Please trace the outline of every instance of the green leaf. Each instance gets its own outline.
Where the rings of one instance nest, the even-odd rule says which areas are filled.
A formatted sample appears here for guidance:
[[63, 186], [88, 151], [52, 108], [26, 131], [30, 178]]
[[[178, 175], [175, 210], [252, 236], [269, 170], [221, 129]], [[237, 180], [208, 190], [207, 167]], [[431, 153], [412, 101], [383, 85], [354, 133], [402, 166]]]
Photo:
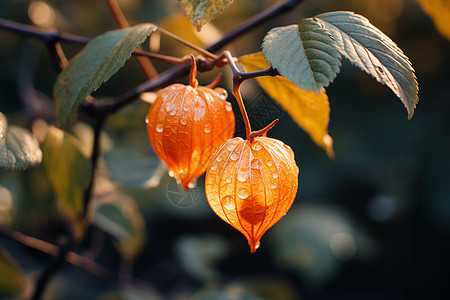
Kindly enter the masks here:
[[37, 140], [30, 132], [18, 126], [12, 125], [8, 127], [6, 117], [0, 112], [0, 168], [10, 171], [17, 171], [24, 170], [32, 166], [39, 164], [42, 160], [42, 153]]
[[[270, 97], [277, 101], [298, 125], [309, 134], [312, 140], [326, 151], [329, 157], [334, 157], [333, 144], [333, 140], [328, 133], [328, 129], [330, 110], [328, 98], [324, 88], [319, 94], [301, 89], [286, 78], [279, 76], [273, 77], [263, 76], [256, 78], [261, 87], [268, 93]], [[269, 68], [269, 64], [264, 59], [262, 53], [255, 53], [240, 57], [239, 61], [245, 68], [249, 72], [261, 70]]]
[[408, 118], [410, 119], [414, 113], [414, 109], [418, 101], [418, 86], [414, 71], [408, 58], [396, 44], [388, 37], [373, 25], [365, 18], [352, 12], [342, 11], [319, 14], [313, 19], [330, 32], [336, 42], [337, 48], [341, 54], [348, 59], [355, 65], [374, 77], [378, 81], [388, 86], [401, 100], [405, 106], [408, 112]]
[[84, 229], [83, 222], [83, 199], [84, 193], [90, 182], [91, 170], [91, 163], [85, 156], [82, 151], [82, 146], [79, 141], [73, 136], [51, 125], [48, 131], [46, 139], [43, 144], [44, 158], [45, 169], [57, 198], [57, 205], [61, 212], [70, 220], [77, 238], [82, 237]]
[[0, 247], [0, 299], [8, 299], [8, 298], [20, 293], [24, 290], [25, 286], [25, 279], [18, 265], [15, 261], [9, 254], [6, 250]]
[[264, 58], [270, 63], [272, 67], [277, 69], [279, 73], [289, 79], [296, 85], [305, 90], [320, 93], [322, 88], [328, 86], [331, 81], [333, 81], [340, 69], [340, 56], [336, 48], [335, 43], [329, 32], [311, 19], [303, 19], [298, 25], [294, 25], [274, 28], [269, 31], [265, 37], [262, 46], [262, 50], [264, 54]]
[[135, 48], [139, 46], [157, 27], [152, 24], [147, 23], [124, 29], [111, 31], [101, 35], [94, 39], [76, 56], [72, 59], [66, 69], [61, 72], [58, 77], [54, 87], [54, 95], [56, 100], [58, 112], [58, 119], [61, 126], [66, 127], [73, 121], [78, 107], [87, 96], [97, 89], [122, 67], [130, 57]]
[[191, 21], [194, 26], [200, 31], [202, 26], [214, 19], [223, 12], [224, 9], [233, 3], [234, 0], [179, 0], [181, 7], [184, 11], [186, 15]]
[[117, 241], [116, 246], [123, 256], [130, 260], [134, 258], [138, 254], [145, 244], [146, 240], [145, 222], [133, 198], [117, 189], [112, 183], [103, 179], [97, 186], [94, 197], [94, 218], [92, 222], [116, 238]]

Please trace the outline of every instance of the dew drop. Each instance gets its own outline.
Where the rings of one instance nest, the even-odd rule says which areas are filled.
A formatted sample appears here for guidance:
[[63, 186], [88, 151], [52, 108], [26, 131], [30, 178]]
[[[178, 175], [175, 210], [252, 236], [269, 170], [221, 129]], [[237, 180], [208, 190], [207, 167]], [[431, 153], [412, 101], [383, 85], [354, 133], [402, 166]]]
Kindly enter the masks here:
[[268, 160], [267, 162], [267, 166], [271, 167], [273, 165], [273, 161], [272, 160]]
[[262, 164], [261, 160], [257, 159], [253, 159], [251, 163], [252, 168], [256, 169], [260, 169], [262, 168]]
[[271, 184], [271, 188], [274, 189], [278, 188], [277, 187], [277, 183], [275, 182], [274, 182]]
[[175, 175], [175, 173], [171, 170], [170, 169], [168, 173], [170, 177], [174, 177]]
[[242, 188], [242, 190], [241, 188], [238, 192], [238, 197], [241, 199], [246, 199], [249, 195], [249, 193], [247, 189]]
[[277, 173], [273, 173], [272, 176], [275, 180], [276, 179], [279, 177]]
[[214, 171], [218, 169], [218, 166], [217, 165], [213, 165], [209, 168], [213, 171]]
[[240, 172], [239, 174], [238, 172], [237, 180], [240, 182], [245, 182], [247, 180], [248, 176], [246, 173], [244, 173]]
[[181, 118], [183, 119], [180, 119], [180, 124], [182, 125], [186, 125], [187, 124], [187, 120], [185, 118]]
[[194, 121], [198, 121], [205, 116], [206, 111], [204, 107], [199, 107], [199, 108], [195, 110], [194, 119]]
[[179, 186], [181, 184], [181, 180], [177, 178], [176, 181]]
[[231, 103], [227, 102], [225, 105], [225, 110], [229, 112], [232, 111], [232, 107]]
[[177, 109], [175, 108], [173, 108], [170, 112], [169, 114], [172, 116], [173, 116], [177, 113]]
[[221, 200], [222, 206], [226, 209], [231, 210], [235, 209], [236, 205], [235, 204], [234, 198], [231, 196], [226, 196]]
[[230, 144], [227, 146], [227, 150], [229, 151], [233, 151], [235, 147], [235, 145], [234, 144]]
[[231, 154], [230, 159], [233, 161], [235, 161], [239, 159], [240, 155], [240, 154], [235, 152]]
[[205, 124], [204, 127], [204, 132], [206, 133], [210, 133], [211, 131], [211, 125], [209, 124]]
[[189, 109], [187, 106], [184, 106], [183, 109], [186, 113]]
[[231, 178], [227, 178], [226, 181], [226, 183], [231, 183], [232, 182]]
[[219, 157], [218, 156], [216, 160], [218, 161], [216, 162], [220, 162], [224, 159], [220, 156]]
[[163, 132], [164, 128], [164, 125], [162, 123], [158, 123], [160, 124], [157, 124], [156, 129], [157, 132]]
[[255, 246], [255, 250], [257, 250], [260, 246], [260, 241], [257, 241], [256, 245]]
[[[149, 123], [149, 119], [145, 119], [145, 123], [148, 124]], [[3, 137], [3, 134], [2, 135]]]
[[184, 174], [185, 173], [184, 169], [179, 169], [181, 170], [178, 170], [177, 174], [180, 175]]
[[189, 182], [188, 184], [188, 188], [194, 188], [195, 187], [195, 183], [193, 182]]
[[226, 100], [228, 96], [228, 94], [227, 90], [224, 89], [220, 87], [218, 87], [213, 90], [218, 94], [221, 99]]
[[253, 150], [258, 151], [262, 149], [262, 145], [258, 142], [256, 142], [251, 145], [251, 146]]

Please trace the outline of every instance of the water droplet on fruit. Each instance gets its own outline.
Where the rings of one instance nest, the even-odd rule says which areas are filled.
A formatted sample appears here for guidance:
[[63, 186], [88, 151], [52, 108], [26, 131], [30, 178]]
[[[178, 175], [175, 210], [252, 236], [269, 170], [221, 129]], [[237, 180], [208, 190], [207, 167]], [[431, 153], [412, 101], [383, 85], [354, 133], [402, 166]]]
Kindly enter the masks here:
[[[145, 119], [145, 123], [148, 124], [149, 123], [149, 119]], [[3, 135], [3, 134], [2, 133], [2, 135]]]
[[171, 170], [170, 169], [168, 173], [170, 177], [174, 177], [175, 175], [175, 173]]
[[187, 124], [187, 120], [185, 118], [181, 118], [183, 119], [180, 119], [180, 124], [182, 125], [186, 125]]
[[225, 196], [222, 200], [221, 202], [222, 206], [226, 209], [231, 210], [235, 209], [236, 205], [235, 204], [234, 198], [231, 196]]
[[268, 160], [267, 162], [267, 166], [269, 166], [269, 167], [273, 165], [273, 161], [272, 160]]
[[195, 187], [195, 183], [193, 182], [189, 182], [188, 184], [188, 188], [194, 188]]
[[257, 250], [260, 246], [260, 241], [257, 241], [256, 245], [255, 246], [255, 250]]
[[206, 112], [204, 107], [200, 107], [195, 110], [194, 119], [194, 121], [198, 121], [203, 117], [204, 117]]
[[272, 176], [275, 180], [276, 179], [279, 177], [277, 173], [273, 173]]
[[163, 132], [164, 128], [164, 125], [162, 123], [158, 123], [160, 124], [157, 124], [156, 129], [157, 132]]
[[214, 171], [218, 169], [218, 166], [217, 165], [213, 165], [209, 168], [213, 171]]
[[277, 183], [275, 182], [274, 182], [271, 184], [271, 188], [274, 189], [278, 188], [277, 187]]
[[231, 103], [227, 102], [226, 104], [225, 102], [225, 110], [229, 112], [232, 111], [232, 107]]
[[185, 173], [184, 169], [179, 169], [181, 170], [178, 170], [177, 174], [178, 172], [178, 175], [181, 175]]
[[190, 109], [186, 106], [184, 106], [183, 109], [184, 111], [188, 111]]
[[235, 147], [235, 145], [234, 144], [230, 144], [227, 146], [227, 150], [229, 151], [233, 151]]
[[262, 168], [262, 164], [261, 160], [257, 159], [253, 159], [251, 163], [252, 168], [256, 169], [260, 169]]
[[227, 178], [226, 181], [226, 183], [231, 183], [232, 182], [231, 178]]
[[227, 90], [224, 89], [220, 87], [218, 87], [213, 90], [218, 94], [221, 99], [226, 100], [228, 96], [228, 94]]
[[211, 125], [209, 124], [205, 124], [204, 127], [204, 132], [206, 133], [210, 133], [211, 131]]
[[240, 155], [240, 154], [235, 152], [231, 154], [230, 159], [233, 161], [235, 161], [239, 159]]
[[219, 157], [218, 156], [216, 160], [218, 161], [216, 162], [220, 162], [224, 159], [220, 156]]
[[258, 151], [262, 149], [262, 145], [258, 142], [253, 142], [251, 146], [253, 150]]
[[237, 180], [241, 182], [245, 182], [247, 180], [248, 176], [247, 172], [243, 173], [245, 172], [239, 172], [237, 178]]
[[249, 193], [247, 189], [242, 188], [242, 190], [241, 188], [238, 192], [238, 197], [241, 199], [246, 199], [249, 195]]

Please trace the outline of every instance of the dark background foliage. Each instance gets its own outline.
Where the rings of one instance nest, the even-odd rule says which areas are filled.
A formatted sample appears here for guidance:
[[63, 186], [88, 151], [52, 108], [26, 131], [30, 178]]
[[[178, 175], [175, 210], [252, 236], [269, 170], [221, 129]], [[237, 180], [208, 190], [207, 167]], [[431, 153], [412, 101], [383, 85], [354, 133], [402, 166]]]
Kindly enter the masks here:
[[[143, 187], [156, 170], [158, 161], [149, 144], [143, 121], [149, 105], [141, 102], [130, 105], [108, 120], [105, 136], [105, 146], [101, 166], [120, 189], [135, 199], [146, 222], [148, 243], [133, 264], [122, 260], [113, 238], [96, 227], [92, 227], [77, 252], [89, 252], [100, 264], [111, 270], [134, 275], [131, 285], [128, 276], [120, 282], [99, 278], [66, 263], [52, 282], [46, 297], [52, 299], [206, 299], [444, 299], [450, 296], [448, 286], [450, 261], [448, 257], [450, 232], [450, 135], [449, 131], [450, 95], [450, 42], [438, 34], [429, 18], [414, 0], [357, 0], [331, 1], [306, 1], [291, 13], [282, 16], [239, 38], [227, 47], [237, 56], [258, 51], [265, 33], [272, 27], [296, 23], [302, 18], [333, 10], [350, 10], [363, 15], [395, 41], [411, 60], [419, 82], [419, 102], [414, 117], [409, 122], [401, 103], [391, 91], [345, 61], [337, 78], [327, 89], [331, 108], [329, 132], [334, 139], [336, 158], [332, 160], [254, 83], [245, 83], [243, 93], [252, 121], [262, 126], [279, 116], [280, 122], [268, 133], [293, 147], [300, 170], [298, 195], [289, 213], [265, 235], [257, 252], [251, 255], [245, 238], [214, 215], [206, 203], [201, 177], [196, 188], [184, 195], [167, 175], [157, 187]], [[9, 122], [36, 129], [36, 122], [32, 122], [37, 115], [49, 123], [54, 122], [54, 106], [51, 97], [56, 74], [44, 45], [14, 34], [0, 31], [0, 110], [8, 116]], [[0, 172], [0, 225], [56, 244], [65, 227], [57, 213], [52, 191], [42, 166], [19, 173]], [[116, 27], [104, 1], [70, 0], [47, 1], [56, 13], [55, 24], [64, 31], [92, 37]], [[149, 22], [168, 25], [170, 15], [181, 13], [177, 1], [122, 0], [121, 4], [131, 24]], [[0, 236], [0, 243], [17, 261], [27, 277], [32, 278], [50, 258], [46, 255]], [[237, 1], [212, 23], [219, 32], [225, 32], [265, 7], [273, 1]], [[95, 94], [98, 98], [114, 96], [145, 80], [143, 72], [131, 61]], [[31, 0], [0, 1], [0, 17], [33, 25], [29, 10]], [[160, 52], [180, 56], [189, 51], [163, 38]], [[220, 85], [230, 90], [231, 74], [224, 68], [225, 76]], [[214, 76], [215, 71], [200, 75], [200, 82], [206, 85]], [[63, 45], [68, 57], [80, 50], [79, 46]], [[171, 67], [163, 63], [154, 63], [159, 70]]]

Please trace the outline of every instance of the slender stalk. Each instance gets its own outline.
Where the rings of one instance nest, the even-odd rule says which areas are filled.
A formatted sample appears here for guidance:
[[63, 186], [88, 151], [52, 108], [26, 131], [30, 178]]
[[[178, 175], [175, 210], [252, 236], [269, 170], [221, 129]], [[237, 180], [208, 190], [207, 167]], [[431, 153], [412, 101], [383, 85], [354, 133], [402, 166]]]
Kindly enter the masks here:
[[[130, 26], [124, 14], [116, 0], [106, 0], [109, 7], [116, 21], [120, 28], [126, 28], [130, 27]], [[135, 58], [144, 72], [149, 79], [155, 78], [158, 74], [158, 73], [150, 61], [144, 57], [140, 56], [139, 56]], [[138, 50], [142, 50], [142, 46], [138, 46]]]
[[241, 114], [243, 118], [246, 130], [246, 140], [250, 140], [251, 131], [251, 127], [250, 123], [240, 91], [240, 86], [243, 81], [241, 80], [240, 76], [241, 74], [237, 67], [231, 54], [230, 51], [227, 50], [223, 52], [223, 55], [228, 61], [233, 73], [233, 88], [232, 92], [236, 99], [241, 112]]
[[188, 41], [187, 41], [180, 37], [172, 33], [161, 27], [157, 27], [159, 28], [157, 30], [180, 43], [204, 55], [208, 58], [215, 60], [217, 59], [217, 56], [209, 51], [194, 44]]
[[136, 50], [132, 53], [136, 56], [144, 56], [150, 58], [155, 59], [172, 64], [177, 65], [185, 64], [189, 62], [191, 60], [190, 56], [185, 56], [180, 58], [161, 54], [143, 51]]

